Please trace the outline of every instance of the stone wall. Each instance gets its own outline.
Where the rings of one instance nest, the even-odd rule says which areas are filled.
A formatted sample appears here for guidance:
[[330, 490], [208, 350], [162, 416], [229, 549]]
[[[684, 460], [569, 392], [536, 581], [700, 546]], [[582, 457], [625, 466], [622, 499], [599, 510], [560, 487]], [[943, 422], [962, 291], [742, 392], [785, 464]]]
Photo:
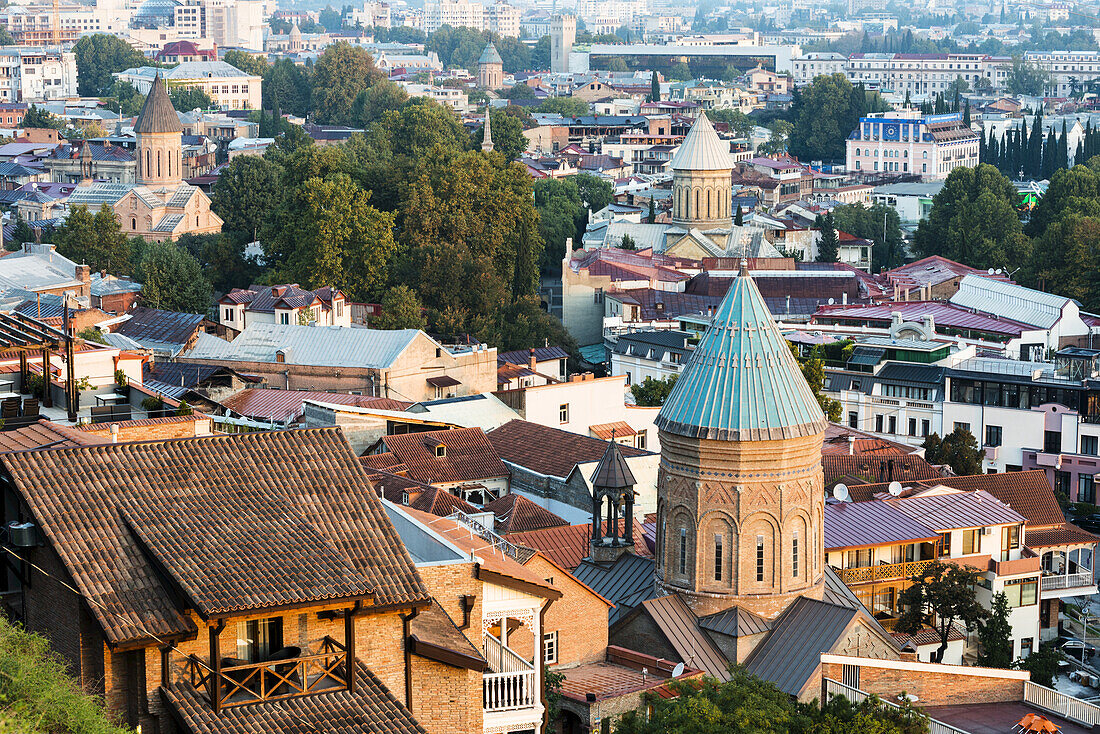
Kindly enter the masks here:
[[1015, 701], [1023, 701], [1024, 683], [1031, 676], [1025, 671], [1004, 670], [965, 666], [955, 666], [905, 661], [880, 661], [851, 657], [824, 655], [822, 659], [822, 677], [842, 682], [844, 664], [859, 665], [859, 688], [866, 693], [872, 693], [887, 701], [896, 702], [899, 694], [903, 692], [917, 697], [917, 706], [963, 705]]

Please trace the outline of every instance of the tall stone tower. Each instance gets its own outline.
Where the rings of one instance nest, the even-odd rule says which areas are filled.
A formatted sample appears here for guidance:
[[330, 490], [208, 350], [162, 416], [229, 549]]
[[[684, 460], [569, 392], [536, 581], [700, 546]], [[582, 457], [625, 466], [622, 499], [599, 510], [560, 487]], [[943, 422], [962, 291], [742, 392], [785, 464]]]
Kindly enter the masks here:
[[728, 144], [720, 139], [705, 113], [701, 113], [673, 157], [670, 166], [673, 172], [673, 197], [672, 218], [673, 224], [703, 229], [730, 228], [732, 224], [731, 212], [732, 190], [731, 176], [733, 165]]
[[825, 419], [742, 260], [742, 268], [656, 419], [662, 451], [658, 478], [657, 593], [678, 593], [700, 616], [737, 606], [772, 619], [800, 594], [820, 598], [823, 590], [823, 519], [824, 497], [821, 451]]
[[138, 167], [137, 183], [149, 186], [177, 186], [182, 180], [182, 126], [168, 95], [165, 83], [158, 73], [155, 78], [134, 126]]
[[291, 53], [300, 53], [303, 47], [302, 34], [296, 21], [295, 21], [289, 33], [288, 48], [287, 50]]
[[483, 140], [481, 144], [481, 150], [485, 152], [493, 152], [494, 146], [492, 138], [490, 109], [487, 105], [485, 112], [483, 127]]
[[478, 83], [481, 88], [496, 90], [503, 88], [503, 61], [494, 44], [490, 41], [485, 48], [478, 61]]
[[567, 15], [556, 15], [551, 18], [550, 25], [551, 47], [551, 73], [569, 73], [569, 57], [576, 39], [576, 32], [577, 24], [575, 16]]

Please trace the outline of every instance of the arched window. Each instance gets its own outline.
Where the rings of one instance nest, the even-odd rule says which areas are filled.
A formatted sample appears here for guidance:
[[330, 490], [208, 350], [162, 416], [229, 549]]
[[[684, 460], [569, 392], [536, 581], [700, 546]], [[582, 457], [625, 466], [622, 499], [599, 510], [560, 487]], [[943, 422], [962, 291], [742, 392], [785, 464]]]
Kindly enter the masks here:
[[132, 218], [131, 221], [131, 228], [132, 230], [136, 230], [137, 226], [137, 222], [136, 218]]
[[792, 532], [791, 544], [792, 556], [792, 578], [798, 578], [800, 574], [800, 541], [799, 532], [797, 529]]
[[724, 539], [721, 533], [714, 534], [714, 556], [713, 560], [714, 566], [714, 580], [721, 582], [723, 577], [724, 553], [723, 543]]
[[711, 208], [711, 190], [708, 188], [706, 196], [707, 205], [706, 206], [707, 217], [708, 219], [712, 217]]
[[162, 152], [158, 151], [157, 160], [157, 176], [158, 178], [162, 176], [162, 170], [161, 153]]
[[150, 174], [151, 170], [151, 152], [146, 148], [145, 165], [145, 169], [144, 174], [147, 178]]
[[699, 213], [700, 209], [700, 193], [698, 189], [696, 189], [695, 192], [694, 210], [692, 214], [694, 218], [698, 218]]
[[687, 529], [681, 526], [679, 533], [679, 542], [678, 571], [681, 575], [686, 574], [687, 560]]

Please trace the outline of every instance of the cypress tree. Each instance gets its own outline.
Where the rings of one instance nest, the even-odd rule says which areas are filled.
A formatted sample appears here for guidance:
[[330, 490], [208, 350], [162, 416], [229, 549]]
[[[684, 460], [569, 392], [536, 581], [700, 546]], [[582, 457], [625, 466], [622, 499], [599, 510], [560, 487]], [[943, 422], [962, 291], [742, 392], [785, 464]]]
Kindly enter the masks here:
[[1085, 160], [1084, 153], [1084, 137], [1078, 141], [1075, 152], [1074, 157], [1074, 165], [1081, 163]]
[[1033, 177], [1039, 176], [1043, 165], [1043, 144], [1044, 146], [1042, 113], [1041, 108], [1036, 114], [1034, 119], [1030, 137], [1030, 141], [1029, 162], [1028, 166], [1029, 174]]
[[988, 163], [987, 137], [983, 135], [979, 139], [979, 163]]
[[1041, 170], [1040, 168], [1039, 178], [1049, 180], [1057, 166], [1057, 141], [1052, 127], [1048, 132], [1043, 149]]
[[740, 204], [738, 204], [735, 215], [734, 222], [734, 226], [743, 226], [743, 212]]
[[273, 113], [272, 118], [271, 133], [270, 137], [276, 137], [283, 131], [283, 121], [277, 92], [273, 96]]
[[648, 223], [653, 224], [655, 223], [656, 215], [654, 200], [651, 196], [649, 203], [649, 209], [647, 219]]
[[1063, 118], [1062, 129], [1058, 141], [1056, 165], [1059, 168], [1069, 168], [1068, 135], [1066, 122]]
[[660, 93], [660, 87], [656, 71], [655, 70], [651, 72], [651, 79], [650, 102], [659, 102], [661, 98]]
[[971, 114], [970, 110], [969, 99], [965, 100], [965, 105], [963, 113], [963, 123], [967, 128], [971, 128]]

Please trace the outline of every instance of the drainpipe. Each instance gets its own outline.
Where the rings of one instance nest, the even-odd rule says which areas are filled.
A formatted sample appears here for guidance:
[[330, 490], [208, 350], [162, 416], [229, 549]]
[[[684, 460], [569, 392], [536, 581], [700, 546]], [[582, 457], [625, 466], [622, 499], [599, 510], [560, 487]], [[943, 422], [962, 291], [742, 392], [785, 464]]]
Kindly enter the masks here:
[[549, 712], [546, 699], [545, 678], [546, 667], [545, 660], [544, 640], [545, 630], [545, 614], [549, 607], [553, 604], [554, 600], [550, 599], [541, 609], [539, 613], [539, 637], [537, 647], [539, 670], [538, 683], [539, 699], [544, 709], [542, 725], [542, 732], [548, 731], [549, 723]]
[[410, 624], [419, 614], [420, 609], [413, 607], [408, 614], [403, 614], [399, 615], [402, 621], [403, 627], [404, 655], [405, 689], [405, 707], [411, 714], [413, 710], [412, 703], [412, 680], [411, 657], [411, 646], [409, 640]]

